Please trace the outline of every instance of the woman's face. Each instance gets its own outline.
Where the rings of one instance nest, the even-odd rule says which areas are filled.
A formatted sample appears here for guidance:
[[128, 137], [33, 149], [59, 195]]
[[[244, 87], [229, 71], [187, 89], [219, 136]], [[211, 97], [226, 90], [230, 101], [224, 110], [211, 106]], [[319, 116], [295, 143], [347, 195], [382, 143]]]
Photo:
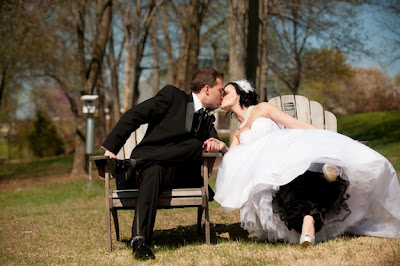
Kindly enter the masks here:
[[227, 111], [231, 111], [234, 105], [239, 103], [239, 97], [240, 97], [237, 93], [235, 88], [233, 85], [229, 84], [224, 89], [224, 94], [223, 99], [221, 105], [221, 109]]

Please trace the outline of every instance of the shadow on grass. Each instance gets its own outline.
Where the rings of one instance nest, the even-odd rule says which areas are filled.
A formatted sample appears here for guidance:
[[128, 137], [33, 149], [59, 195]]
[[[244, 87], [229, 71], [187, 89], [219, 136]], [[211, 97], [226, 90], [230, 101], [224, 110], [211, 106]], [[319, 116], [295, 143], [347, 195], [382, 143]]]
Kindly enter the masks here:
[[[153, 240], [155, 245], [160, 246], [167, 249], [175, 249], [179, 248], [183, 246], [192, 245], [203, 245], [205, 241], [204, 225], [200, 234], [198, 234], [197, 230], [197, 226], [195, 223], [194, 225], [184, 226], [179, 226], [175, 228], [162, 230], [155, 230], [153, 234]], [[240, 223], [236, 223], [232, 224], [211, 224], [211, 244], [217, 244], [223, 242], [239, 241], [242, 242], [254, 242], [248, 237], [248, 233], [240, 227]], [[128, 247], [130, 244], [130, 239], [122, 239], [121, 242], [124, 242]]]
[[[176, 228], [154, 231], [153, 240], [153, 244], [162, 249], [174, 250], [186, 246], [191, 245], [196, 246], [205, 244], [204, 225], [201, 234], [197, 234], [197, 225], [191, 225], [189, 226], [180, 226]], [[231, 224], [211, 224], [211, 245], [227, 242], [256, 243], [264, 243], [269, 245], [278, 247], [282, 246], [290, 245], [289, 243], [279, 242], [281, 241], [276, 242], [260, 241], [252, 239], [249, 237], [247, 232], [240, 227], [240, 223], [235, 223]], [[332, 239], [328, 239], [319, 243], [324, 243], [340, 239], [343, 241], [351, 241], [360, 237], [360, 236], [350, 234], [346, 234]], [[130, 239], [122, 239], [121, 242], [125, 243], [126, 246], [130, 246]]]

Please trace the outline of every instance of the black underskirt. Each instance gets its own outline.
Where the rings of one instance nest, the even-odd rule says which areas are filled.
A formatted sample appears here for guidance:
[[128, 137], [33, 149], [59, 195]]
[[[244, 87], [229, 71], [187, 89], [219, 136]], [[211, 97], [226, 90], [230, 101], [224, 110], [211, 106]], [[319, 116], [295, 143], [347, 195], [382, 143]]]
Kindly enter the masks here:
[[[274, 213], [279, 213], [281, 220], [285, 223], [289, 230], [293, 229], [299, 233], [302, 231], [303, 216], [310, 215], [315, 219], [315, 232], [320, 231], [324, 225], [327, 225], [327, 217], [329, 217], [329, 223], [343, 220], [347, 218], [351, 212], [348, 208], [346, 201], [350, 196], [346, 193], [349, 183], [347, 177], [343, 174], [334, 182], [329, 182], [324, 179], [321, 173], [307, 171], [289, 183], [280, 187], [273, 199], [273, 207]], [[341, 217], [339, 217], [340, 211], [344, 209]]]

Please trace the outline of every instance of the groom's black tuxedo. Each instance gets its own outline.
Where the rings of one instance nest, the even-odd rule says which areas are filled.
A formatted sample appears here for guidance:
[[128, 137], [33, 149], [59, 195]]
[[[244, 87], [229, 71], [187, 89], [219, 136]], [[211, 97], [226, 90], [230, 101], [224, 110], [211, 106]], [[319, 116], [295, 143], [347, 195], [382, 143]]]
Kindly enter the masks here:
[[203, 142], [210, 137], [219, 138], [213, 124], [215, 117], [207, 115], [201, 123], [199, 131], [195, 136], [192, 131], [193, 113], [193, 98], [191, 93], [188, 95], [184, 92], [173, 86], [167, 85], [154, 97], [149, 99], [127, 111], [122, 117], [103, 144], [103, 147], [115, 154], [119, 151], [132, 132], [139, 128], [140, 125], [148, 123], [148, 128], [143, 139], [135, 148], [132, 153], [131, 158], [140, 159], [168, 160], [184, 159], [179, 156], [182, 152], [174, 148], [175, 144], [192, 139], [196, 139]]
[[132, 229], [132, 236], [144, 236], [147, 242], [151, 241], [156, 212], [156, 205], [160, 191], [160, 187], [173, 187], [196, 186], [201, 185], [201, 158], [203, 142], [210, 137], [219, 138], [214, 127], [215, 116], [207, 115], [198, 123], [194, 119], [194, 106], [192, 94], [188, 94], [169, 84], [158, 92], [157, 95], [132, 108], [125, 113], [104, 142], [102, 146], [116, 155], [131, 134], [143, 124], [148, 124], [148, 128], [143, 139], [132, 151], [131, 158], [138, 159], [146, 162], [144, 167], [139, 170], [139, 174], [132, 176], [134, 186], [139, 188], [138, 204]]

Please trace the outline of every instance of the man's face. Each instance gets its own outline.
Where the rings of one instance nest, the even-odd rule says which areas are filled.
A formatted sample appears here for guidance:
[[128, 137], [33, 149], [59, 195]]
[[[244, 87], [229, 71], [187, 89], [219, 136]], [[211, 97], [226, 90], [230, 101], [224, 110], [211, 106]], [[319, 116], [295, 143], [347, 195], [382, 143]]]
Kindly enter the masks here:
[[223, 82], [221, 78], [217, 78], [216, 81], [216, 85], [208, 89], [207, 105], [206, 107], [208, 108], [217, 109], [221, 103], [222, 99], [223, 89], [224, 89], [223, 84]]

